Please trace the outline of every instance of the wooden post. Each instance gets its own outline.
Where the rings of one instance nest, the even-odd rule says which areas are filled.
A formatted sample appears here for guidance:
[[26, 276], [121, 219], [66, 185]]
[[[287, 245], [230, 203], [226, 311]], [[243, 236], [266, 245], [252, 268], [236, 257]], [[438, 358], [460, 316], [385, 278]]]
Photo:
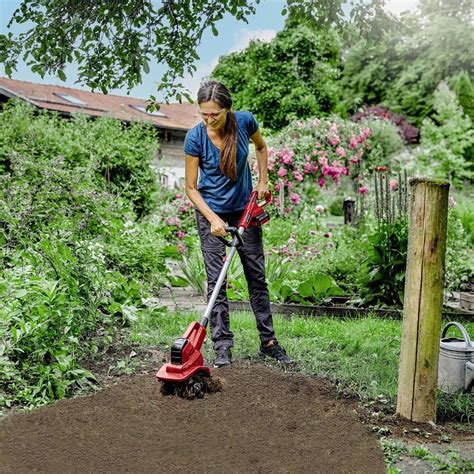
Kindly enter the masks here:
[[354, 226], [356, 222], [356, 217], [355, 200], [351, 198], [348, 197], [344, 199], [343, 204], [344, 224]]
[[447, 217], [449, 186], [447, 181], [422, 178], [410, 179], [411, 191], [410, 217], [404, 303], [404, 312], [398, 385], [397, 414], [407, 419], [419, 422], [436, 421], [436, 411], [437, 378], [443, 295], [444, 263], [446, 244]]

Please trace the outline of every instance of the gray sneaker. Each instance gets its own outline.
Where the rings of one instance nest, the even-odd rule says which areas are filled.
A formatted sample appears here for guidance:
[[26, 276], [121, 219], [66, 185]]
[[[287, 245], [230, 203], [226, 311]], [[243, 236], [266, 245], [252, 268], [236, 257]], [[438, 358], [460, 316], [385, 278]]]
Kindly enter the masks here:
[[270, 345], [266, 345], [262, 344], [260, 347], [260, 353], [266, 356], [270, 357], [274, 359], [280, 363], [287, 365], [293, 365], [297, 363], [289, 356], [287, 354], [285, 350], [276, 340], [272, 340]]
[[214, 364], [214, 368], [219, 368], [225, 366], [230, 366], [232, 362], [231, 352], [230, 348], [224, 347], [216, 350], [216, 358]]

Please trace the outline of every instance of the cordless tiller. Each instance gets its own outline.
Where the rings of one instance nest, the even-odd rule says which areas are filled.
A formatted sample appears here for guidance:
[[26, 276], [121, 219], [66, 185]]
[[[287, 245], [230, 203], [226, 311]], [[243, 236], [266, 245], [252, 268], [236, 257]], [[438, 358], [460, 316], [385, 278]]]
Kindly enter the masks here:
[[182, 397], [191, 399], [203, 397], [206, 392], [210, 391], [211, 383], [211, 369], [204, 364], [204, 359], [200, 351], [206, 335], [206, 330], [210, 316], [220, 290], [224, 282], [228, 270], [237, 248], [244, 244], [242, 234], [251, 226], [261, 226], [269, 220], [269, 214], [262, 208], [273, 200], [269, 191], [264, 200], [259, 201], [257, 192], [253, 191], [250, 196], [237, 227], [226, 227], [225, 231], [232, 235], [231, 241], [221, 238], [230, 249], [224, 260], [224, 264], [212, 293], [201, 321], [196, 321], [191, 323], [182, 337], [176, 339], [172, 345], [170, 362], [163, 365], [156, 374], [157, 379], [161, 382], [161, 393], [166, 394], [176, 394]]

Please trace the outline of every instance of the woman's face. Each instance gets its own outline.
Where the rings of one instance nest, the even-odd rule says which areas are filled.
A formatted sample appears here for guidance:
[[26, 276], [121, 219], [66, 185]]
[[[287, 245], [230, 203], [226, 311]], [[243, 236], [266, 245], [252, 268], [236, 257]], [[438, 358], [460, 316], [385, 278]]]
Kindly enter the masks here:
[[204, 103], [199, 104], [199, 113], [206, 125], [212, 129], [217, 130], [223, 130], [225, 125], [227, 114], [228, 109], [220, 107], [216, 102], [213, 101], [203, 102]]

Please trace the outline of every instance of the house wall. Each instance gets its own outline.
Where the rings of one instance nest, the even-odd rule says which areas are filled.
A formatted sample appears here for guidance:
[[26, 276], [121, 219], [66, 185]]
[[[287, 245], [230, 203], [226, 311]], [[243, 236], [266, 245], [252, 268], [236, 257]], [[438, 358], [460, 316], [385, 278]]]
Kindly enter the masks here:
[[160, 167], [173, 167], [184, 168], [184, 140], [186, 135], [186, 131], [171, 130], [159, 129], [160, 148], [157, 155], [157, 165]]

